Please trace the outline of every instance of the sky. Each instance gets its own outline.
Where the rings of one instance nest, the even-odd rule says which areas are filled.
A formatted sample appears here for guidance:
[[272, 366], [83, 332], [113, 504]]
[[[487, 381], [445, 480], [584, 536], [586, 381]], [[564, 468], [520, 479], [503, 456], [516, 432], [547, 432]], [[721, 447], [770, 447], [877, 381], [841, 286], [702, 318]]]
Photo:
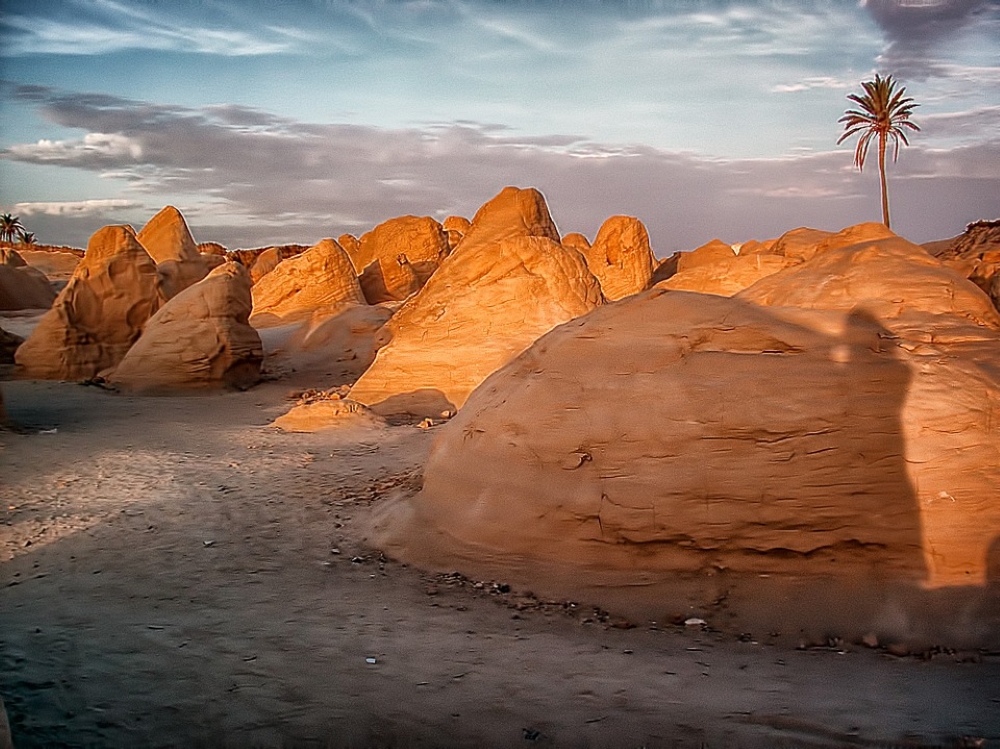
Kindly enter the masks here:
[[917, 243], [954, 236], [974, 220], [1000, 218], [1000, 0], [825, 0], [737, 2], [722, 0], [303, 0], [0, 0], [0, 211], [15, 213], [41, 243], [83, 246], [100, 225], [129, 223], [138, 228], [167, 203], [180, 208], [198, 241], [217, 241], [230, 248], [314, 242], [326, 236], [359, 235], [388, 219], [406, 214], [469, 217], [507, 184], [541, 190], [560, 231], [594, 236], [605, 218], [623, 213], [643, 220], [657, 256], [694, 248], [716, 237], [731, 243], [771, 238], [800, 225], [830, 230], [881, 218], [877, 167], [873, 158], [860, 173], [853, 164], [853, 142], [836, 145], [848, 96], [876, 72], [893, 75], [919, 105], [912, 119], [922, 128], [888, 168], [893, 230]]

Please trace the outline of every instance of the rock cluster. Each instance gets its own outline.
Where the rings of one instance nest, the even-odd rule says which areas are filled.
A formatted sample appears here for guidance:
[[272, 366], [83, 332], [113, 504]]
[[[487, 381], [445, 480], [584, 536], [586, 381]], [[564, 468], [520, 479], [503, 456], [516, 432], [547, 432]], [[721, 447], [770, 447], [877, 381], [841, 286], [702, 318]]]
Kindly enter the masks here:
[[16, 360], [27, 376], [44, 379], [89, 379], [117, 365], [141, 333], [146, 322], [164, 301], [158, 268], [129, 226], [107, 226], [91, 236], [86, 253], [69, 281], [27, 340], [16, 352]]
[[483, 380], [552, 328], [587, 312], [602, 302], [600, 287], [578, 252], [562, 247], [542, 196], [536, 191], [507, 188], [479, 211], [458, 248], [444, 261], [420, 292], [408, 300], [384, 327], [381, 336], [384, 343], [371, 366], [354, 386], [350, 397], [383, 413], [402, 413], [434, 417], [458, 407]]
[[[809, 616], [860, 634], [875, 626], [900, 637], [938, 637], [981, 643], [997, 637], [981, 593], [1000, 537], [1000, 445], [995, 425], [1000, 422], [1000, 321], [983, 291], [906, 241], [880, 228], [862, 226], [784, 244], [796, 264], [765, 277], [732, 298], [657, 288], [592, 311], [551, 331], [484, 382], [440, 432], [428, 462], [421, 493], [382, 511], [377, 542], [396, 556], [425, 565], [519, 581], [552, 594], [606, 600], [659, 618], [674, 607], [706, 607], [719, 590], [704, 575], [724, 573], [733, 616], [806, 627]], [[716, 261], [731, 262], [717, 246]], [[958, 607], [961, 617], [941, 616]]]

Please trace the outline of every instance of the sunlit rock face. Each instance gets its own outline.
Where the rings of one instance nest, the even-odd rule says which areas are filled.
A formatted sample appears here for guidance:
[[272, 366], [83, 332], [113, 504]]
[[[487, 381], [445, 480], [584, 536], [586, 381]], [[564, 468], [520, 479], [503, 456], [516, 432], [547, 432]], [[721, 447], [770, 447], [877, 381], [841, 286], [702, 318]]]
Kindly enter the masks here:
[[332, 309], [353, 304], [366, 304], [354, 267], [346, 253], [335, 240], [327, 238], [299, 255], [283, 260], [254, 284], [252, 290], [253, 306], [252, 321], [255, 326], [264, 327], [306, 320], [320, 309]]
[[137, 235], [137, 239], [153, 259], [162, 278], [162, 292], [168, 299], [205, 277], [210, 269], [215, 263], [201, 254], [184, 218], [178, 209], [172, 206], [166, 206], [151, 219]]
[[56, 294], [44, 273], [30, 266], [16, 250], [0, 247], [0, 310], [8, 311], [27, 309], [47, 309], [53, 304]]
[[118, 364], [139, 336], [146, 322], [164, 301], [157, 266], [128, 226], [107, 226], [91, 236], [87, 251], [70, 280], [33, 332], [16, 353], [16, 361], [26, 376], [47, 379], [86, 379]]
[[626, 216], [613, 216], [603, 223], [592, 245], [582, 250], [589, 269], [599, 280], [605, 299], [614, 301], [644, 290], [652, 277], [656, 262], [650, 247], [649, 237], [646, 228], [637, 218]]
[[368, 371], [357, 381], [350, 397], [383, 413], [403, 413], [432, 416], [460, 407], [473, 389], [487, 377], [552, 328], [594, 308], [603, 301], [598, 283], [577, 251], [565, 249], [551, 235], [558, 237], [541, 195], [537, 191], [508, 188], [479, 211], [464, 240], [433, 275], [425, 287], [398, 310], [380, 334], [384, 343]]
[[260, 337], [247, 321], [251, 310], [250, 275], [242, 265], [230, 261], [212, 270], [205, 279], [187, 288], [171, 299], [150, 318], [143, 332], [108, 379], [117, 386], [134, 391], [155, 392], [180, 389], [230, 387], [244, 389], [259, 381], [263, 352]]
[[759, 626], [837, 631], [983, 643], [998, 637], [1000, 531], [1000, 324], [981, 291], [902, 239], [891, 237], [814, 252], [811, 260], [770, 276], [734, 298], [655, 289], [595, 310], [550, 332], [476, 389], [453, 420], [441, 429], [425, 470], [422, 493], [384, 509], [377, 523], [378, 544], [393, 555], [423, 565], [518, 581], [551, 595], [602, 602], [654, 618], [700, 610]]
[[372, 304], [404, 300], [423, 286], [450, 251], [447, 233], [441, 224], [429, 217], [403, 216], [386, 221], [361, 237], [355, 250], [349, 253], [359, 276], [365, 298]]

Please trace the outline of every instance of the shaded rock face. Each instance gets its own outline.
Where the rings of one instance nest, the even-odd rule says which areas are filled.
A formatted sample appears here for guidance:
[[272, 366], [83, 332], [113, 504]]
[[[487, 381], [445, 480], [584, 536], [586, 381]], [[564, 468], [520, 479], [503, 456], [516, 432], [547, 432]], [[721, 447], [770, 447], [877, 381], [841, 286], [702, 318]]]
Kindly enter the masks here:
[[0, 328], [0, 364], [13, 364], [16, 350], [24, 341], [22, 337], [18, 335]]
[[589, 311], [603, 301], [597, 280], [589, 273], [580, 254], [546, 238], [521, 235], [471, 252], [466, 244], [446, 260], [423, 289], [400, 308], [379, 334], [384, 343], [372, 365], [351, 390], [351, 397], [383, 414], [400, 413], [437, 417], [444, 411], [460, 407], [473, 389], [549, 329]]
[[46, 276], [38, 270], [28, 265], [17, 251], [0, 247], [0, 310], [45, 309], [51, 307], [56, 294]]
[[1000, 221], [980, 221], [969, 225], [964, 233], [940, 248], [936, 255], [946, 265], [970, 280], [989, 295], [995, 307], [1000, 310]]
[[168, 299], [205, 277], [210, 267], [210, 262], [202, 256], [180, 211], [172, 206], [166, 206], [149, 221], [137, 235], [137, 239], [157, 264], [158, 271], [161, 275], [163, 293]]
[[592, 246], [584, 251], [588, 268], [598, 278], [605, 298], [611, 302], [643, 290], [647, 287], [656, 266], [656, 261], [650, 248], [649, 239], [645, 226], [637, 218], [625, 216], [615, 216], [606, 220], [600, 229]]
[[33, 332], [16, 353], [16, 360], [27, 376], [43, 379], [86, 379], [118, 364], [139, 336], [146, 322], [162, 304], [161, 281], [152, 259], [127, 226], [107, 226], [91, 236], [87, 251], [70, 280]]
[[234, 387], [243, 390], [259, 381], [263, 352], [260, 337], [248, 322], [251, 309], [250, 275], [243, 266], [234, 262], [228, 262], [211, 271], [205, 279], [186, 289], [170, 300], [147, 322], [144, 331], [108, 379], [116, 385], [132, 390], [153, 392], [187, 388]]
[[364, 295], [370, 304], [404, 300], [420, 288], [437, 268], [450, 251], [447, 235], [441, 224], [429, 217], [403, 216], [386, 221], [360, 237], [357, 250], [350, 256], [359, 275]]
[[375, 542], [399, 559], [524, 583], [547, 594], [629, 608], [648, 617], [708, 608], [724, 589], [732, 617], [757, 616], [755, 626], [806, 627], [810, 617], [845, 634], [874, 628], [900, 636], [945, 634], [974, 641], [997, 637], [996, 624], [950, 607], [981, 606], [982, 587], [949, 590], [948, 586], [985, 586], [985, 561], [1000, 532], [1000, 441], [995, 430], [1000, 408], [998, 333], [981, 327], [961, 344], [910, 351], [867, 310], [837, 311], [769, 310], [741, 300], [653, 289], [558, 327], [481, 385], [451, 422], [441, 429], [426, 466], [422, 493], [382, 510]]
[[327, 238], [300, 255], [284, 260], [253, 286], [253, 325], [258, 326], [271, 326], [306, 320], [317, 310], [323, 308], [333, 309], [345, 305], [366, 303], [351, 260], [335, 240]]
[[371, 365], [382, 342], [378, 335], [381, 328], [392, 316], [392, 311], [383, 305], [351, 305], [330, 310], [325, 308], [318, 311], [292, 334], [284, 349], [293, 359], [296, 372], [314, 372], [336, 385], [354, 383]]

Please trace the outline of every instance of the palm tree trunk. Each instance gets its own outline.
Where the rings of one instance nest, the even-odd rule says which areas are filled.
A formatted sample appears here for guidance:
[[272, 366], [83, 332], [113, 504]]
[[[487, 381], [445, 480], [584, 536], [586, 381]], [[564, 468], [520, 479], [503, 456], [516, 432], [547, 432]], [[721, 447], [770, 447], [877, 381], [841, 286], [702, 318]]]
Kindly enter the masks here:
[[883, 222], [887, 228], [890, 228], [889, 206], [888, 199], [885, 166], [886, 138], [885, 133], [879, 133], [879, 151], [878, 155], [881, 187], [881, 193]]

